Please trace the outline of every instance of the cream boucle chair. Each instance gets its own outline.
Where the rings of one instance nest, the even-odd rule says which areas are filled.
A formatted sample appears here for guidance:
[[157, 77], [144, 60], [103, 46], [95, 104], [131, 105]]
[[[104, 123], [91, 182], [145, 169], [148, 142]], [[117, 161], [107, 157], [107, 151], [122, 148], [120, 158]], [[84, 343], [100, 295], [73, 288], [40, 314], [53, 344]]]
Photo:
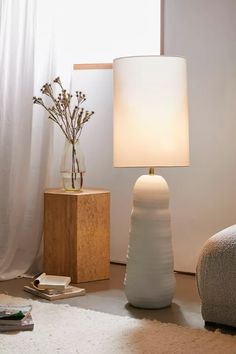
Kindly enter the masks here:
[[202, 302], [201, 310], [203, 319], [207, 322], [211, 322], [236, 327], [236, 225], [232, 225], [211, 237], [204, 245], [199, 258], [196, 275], [199, 294]]

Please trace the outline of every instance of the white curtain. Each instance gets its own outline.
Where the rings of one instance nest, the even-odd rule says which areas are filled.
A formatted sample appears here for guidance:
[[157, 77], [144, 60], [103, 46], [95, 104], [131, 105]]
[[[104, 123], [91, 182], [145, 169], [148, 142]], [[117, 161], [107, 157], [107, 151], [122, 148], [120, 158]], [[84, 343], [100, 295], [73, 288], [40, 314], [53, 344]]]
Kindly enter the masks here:
[[[115, 1], [116, 11], [109, 0], [103, 0], [98, 3], [96, 0], [0, 0], [0, 280], [10, 279], [27, 273], [34, 274], [42, 270], [40, 247], [43, 233], [43, 192], [46, 187], [60, 187], [60, 158], [64, 143], [63, 134], [47, 117], [41, 106], [32, 106], [32, 96], [40, 96], [40, 89], [44, 83], [60, 76], [66, 89], [71, 86], [72, 63], [104, 61], [110, 60], [115, 54], [118, 47], [126, 52], [130, 42], [123, 45], [129, 33], [129, 40], [136, 38], [137, 47], [148, 52], [154, 48], [159, 49], [158, 29], [158, 0], [147, 0], [143, 11], [143, 1], [127, 0]], [[153, 27], [148, 31], [154, 36], [148, 42], [145, 31], [138, 27], [140, 21], [136, 18], [136, 28], [130, 25], [130, 17], [134, 26], [133, 9], [149, 22], [151, 15]], [[127, 29], [119, 27], [120, 19], [126, 23]], [[80, 86], [75, 88], [83, 90]]]
[[[32, 97], [40, 94], [40, 89], [43, 84], [57, 76], [59, 70], [68, 84], [71, 71], [71, 63], [66, 54], [67, 41], [62, 49], [60, 45], [59, 36], [55, 35], [63, 12], [56, 12], [58, 1], [34, 0], [0, 0], [0, 280], [12, 279], [28, 272], [36, 274], [42, 270], [40, 247], [43, 233], [42, 223], [43, 213], [43, 192], [46, 186], [59, 186], [59, 172], [58, 161], [54, 159], [53, 149], [62, 150], [62, 136], [58, 137], [44, 112], [37, 105], [33, 110]], [[63, 30], [62, 23], [60, 27]]]

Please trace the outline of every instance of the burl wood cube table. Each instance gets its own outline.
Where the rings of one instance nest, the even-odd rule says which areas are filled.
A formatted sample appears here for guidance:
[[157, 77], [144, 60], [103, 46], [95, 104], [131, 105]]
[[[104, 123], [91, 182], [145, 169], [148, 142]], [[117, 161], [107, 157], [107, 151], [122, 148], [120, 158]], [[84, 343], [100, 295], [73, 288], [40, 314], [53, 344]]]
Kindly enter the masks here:
[[72, 283], [76, 283], [107, 279], [109, 278], [110, 253], [109, 249], [110, 217], [110, 195], [109, 191], [103, 190], [88, 189], [81, 192], [69, 192], [59, 189], [47, 189], [44, 194], [44, 272], [51, 275], [61, 275], [70, 276]]

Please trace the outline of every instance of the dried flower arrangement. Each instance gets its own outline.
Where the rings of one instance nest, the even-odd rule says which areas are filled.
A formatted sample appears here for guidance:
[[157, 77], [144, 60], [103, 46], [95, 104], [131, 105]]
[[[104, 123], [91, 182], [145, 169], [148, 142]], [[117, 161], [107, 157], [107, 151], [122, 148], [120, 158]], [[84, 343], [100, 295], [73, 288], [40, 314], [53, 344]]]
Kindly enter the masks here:
[[80, 179], [81, 180], [80, 185], [82, 188], [83, 178], [83, 174], [80, 169], [79, 163], [79, 159], [76, 153], [76, 145], [78, 141], [85, 123], [89, 120], [94, 113], [93, 111], [90, 112], [81, 107], [82, 103], [86, 100], [86, 96], [82, 92], [76, 91], [76, 103], [72, 109], [72, 99], [73, 95], [64, 88], [61, 81], [59, 76], [52, 81], [56, 84], [60, 86], [60, 93], [55, 97], [51, 83], [45, 83], [41, 89], [42, 93], [50, 98], [52, 102], [52, 106], [47, 106], [41, 97], [33, 97], [33, 103], [41, 105], [49, 114], [48, 118], [50, 119], [58, 125], [64, 134], [67, 140], [72, 146], [72, 154], [71, 158], [72, 163], [71, 170], [71, 181], [72, 189], [75, 189], [75, 181], [79, 173]]

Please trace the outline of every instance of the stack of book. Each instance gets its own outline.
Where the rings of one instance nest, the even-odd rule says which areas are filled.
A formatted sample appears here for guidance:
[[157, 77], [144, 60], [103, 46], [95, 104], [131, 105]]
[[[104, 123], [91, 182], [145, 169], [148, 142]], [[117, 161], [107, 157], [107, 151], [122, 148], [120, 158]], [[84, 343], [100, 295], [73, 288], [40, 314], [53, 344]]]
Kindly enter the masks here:
[[63, 276], [49, 275], [45, 274], [47, 273], [43, 273], [38, 277], [29, 285], [24, 286], [24, 290], [32, 294], [43, 298], [51, 301], [61, 299], [69, 298], [84, 295], [85, 293], [85, 289], [77, 287], [70, 285], [71, 279], [70, 277]]
[[19, 305], [0, 305], [0, 332], [17, 331], [33, 330], [34, 326], [33, 320], [31, 314], [32, 306], [30, 305], [23, 306]]

